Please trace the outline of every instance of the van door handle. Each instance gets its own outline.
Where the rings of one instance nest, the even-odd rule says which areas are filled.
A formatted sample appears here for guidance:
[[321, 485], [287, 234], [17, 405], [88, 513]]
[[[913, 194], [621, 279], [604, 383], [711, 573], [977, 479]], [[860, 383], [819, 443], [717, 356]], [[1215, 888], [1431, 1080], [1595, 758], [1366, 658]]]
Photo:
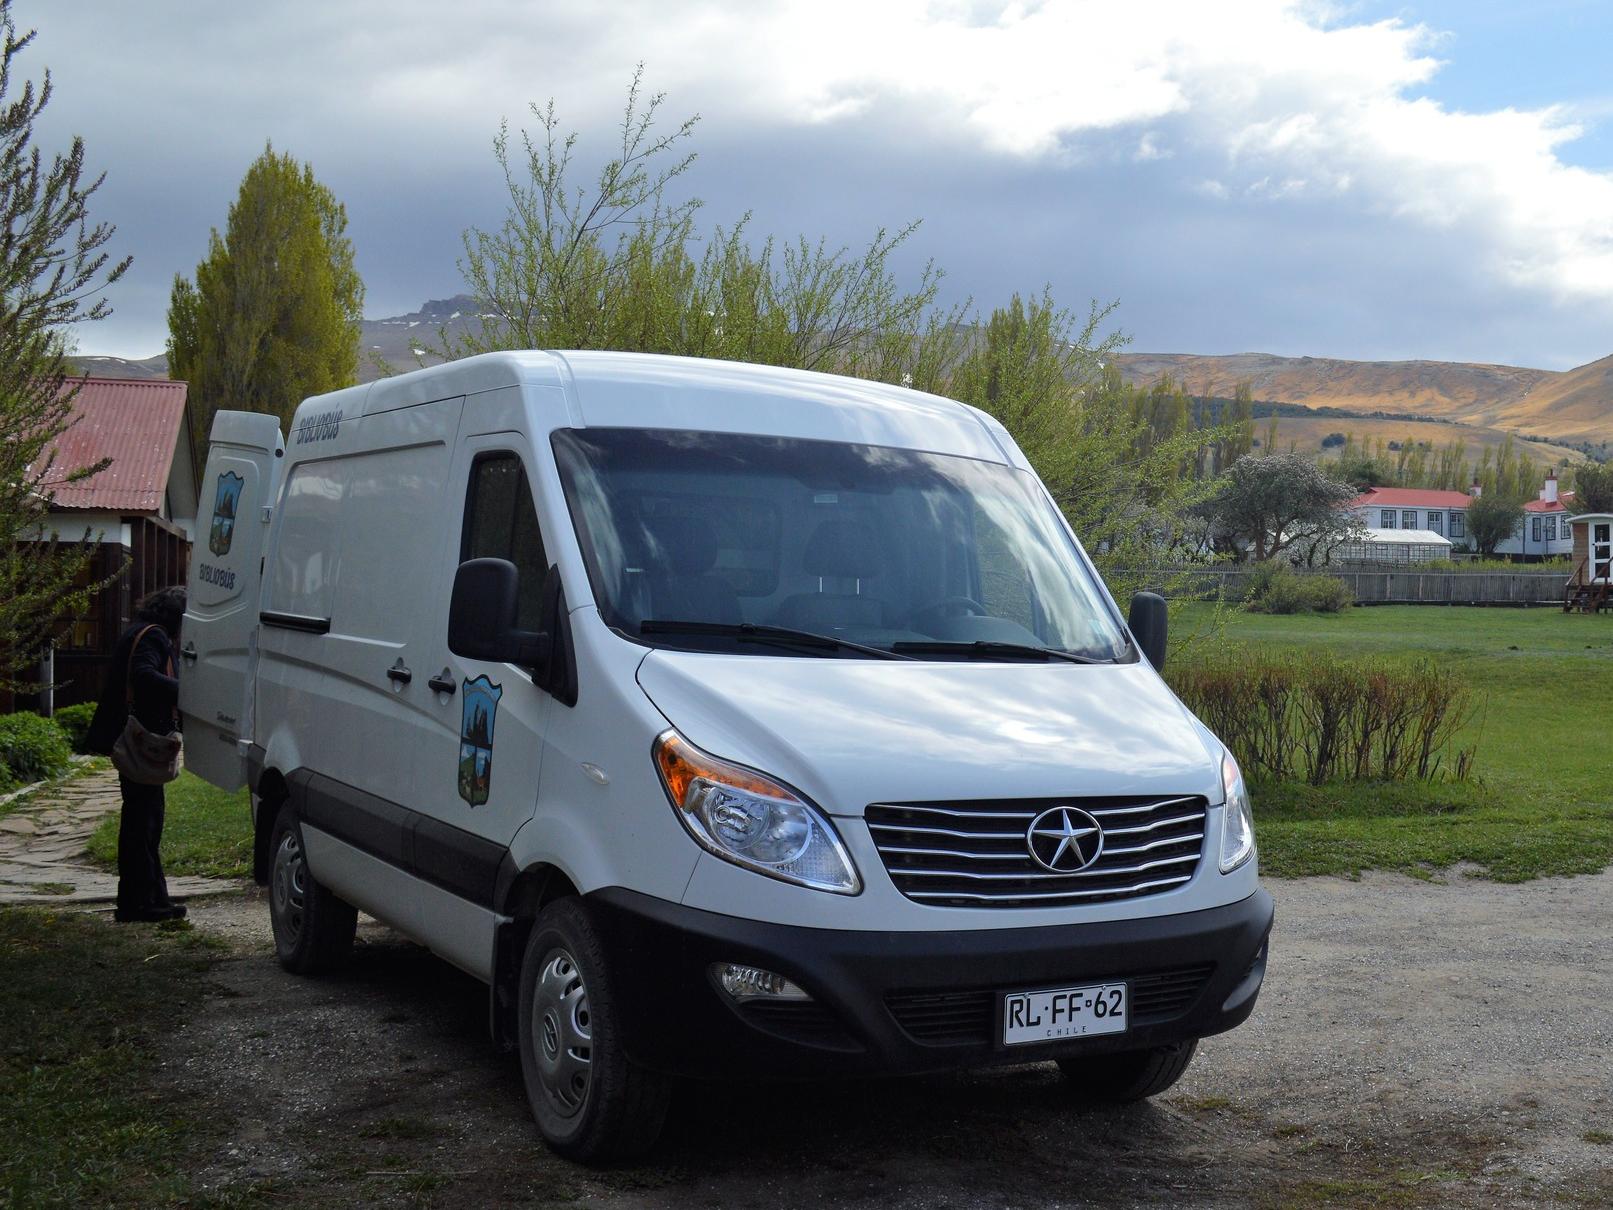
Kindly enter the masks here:
[[389, 679], [399, 684], [406, 685], [412, 681], [412, 673], [400, 660], [385, 673]]
[[181, 652], [181, 658], [188, 662], [194, 663], [198, 656], [194, 641], [188, 641]]
[[433, 691], [453, 695], [456, 690], [456, 685], [450, 674], [450, 670], [446, 667], [442, 673], [432, 677], [428, 681], [428, 685]]

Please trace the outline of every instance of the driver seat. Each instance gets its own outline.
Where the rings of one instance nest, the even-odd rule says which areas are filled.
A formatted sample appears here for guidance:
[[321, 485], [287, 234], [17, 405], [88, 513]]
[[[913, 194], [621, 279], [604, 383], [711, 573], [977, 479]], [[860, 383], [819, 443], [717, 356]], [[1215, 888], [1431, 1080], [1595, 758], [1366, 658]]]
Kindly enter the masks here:
[[[782, 602], [776, 616], [776, 625], [821, 632], [851, 626], [886, 627], [886, 602], [862, 592], [863, 582], [878, 576], [886, 563], [878, 537], [872, 527], [861, 521], [821, 521], [807, 542], [802, 559], [802, 571], [819, 579], [819, 591], [792, 595]], [[825, 580], [852, 581], [853, 593], [826, 591]]]

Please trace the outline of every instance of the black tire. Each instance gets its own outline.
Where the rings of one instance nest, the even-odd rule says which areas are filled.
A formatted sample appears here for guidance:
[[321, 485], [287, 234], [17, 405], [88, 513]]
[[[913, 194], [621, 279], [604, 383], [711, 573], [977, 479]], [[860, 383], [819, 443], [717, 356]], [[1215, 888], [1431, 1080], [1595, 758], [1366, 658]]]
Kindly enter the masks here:
[[282, 967], [293, 973], [305, 975], [323, 973], [342, 967], [351, 955], [356, 928], [357, 910], [315, 880], [308, 868], [300, 825], [289, 805], [280, 810], [271, 833], [269, 851], [269, 904], [276, 952]]
[[1151, 1049], [1093, 1056], [1082, 1059], [1060, 1059], [1058, 1064], [1072, 1094], [1085, 1102], [1112, 1104], [1130, 1103], [1158, 1095], [1174, 1085], [1188, 1067], [1196, 1051], [1196, 1039]]
[[583, 905], [575, 899], [563, 899], [546, 906], [534, 923], [525, 949], [520, 976], [518, 1035], [523, 1077], [534, 1117], [547, 1144], [558, 1154], [583, 1163], [600, 1164], [632, 1158], [648, 1151], [658, 1140], [666, 1117], [672, 1084], [670, 1078], [635, 1065], [621, 1048], [611, 963]]

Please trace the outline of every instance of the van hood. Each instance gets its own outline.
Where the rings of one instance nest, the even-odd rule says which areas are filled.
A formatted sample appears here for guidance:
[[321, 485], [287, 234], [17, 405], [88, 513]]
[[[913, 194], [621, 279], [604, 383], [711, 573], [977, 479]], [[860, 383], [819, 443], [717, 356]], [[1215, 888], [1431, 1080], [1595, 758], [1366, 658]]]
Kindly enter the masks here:
[[1219, 747], [1146, 663], [1115, 665], [854, 660], [695, 653], [657, 649], [640, 664], [638, 682], [654, 705], [685, 738], [710, 753], [765, 771], [802, 791], [832, 815], [859, 816], [871, 802], [1117, 795], [1202, 795], [1220, 802]]

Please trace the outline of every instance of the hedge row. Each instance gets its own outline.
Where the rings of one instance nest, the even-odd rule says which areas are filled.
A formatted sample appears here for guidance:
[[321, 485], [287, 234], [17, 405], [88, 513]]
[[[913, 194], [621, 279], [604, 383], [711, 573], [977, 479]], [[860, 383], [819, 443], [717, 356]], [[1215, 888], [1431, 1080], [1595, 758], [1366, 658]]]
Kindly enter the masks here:
[[1398, 662], [1367, 658], [1347, 659], [1320, 652], [1274, 653], [1229, 648], [1197, 660], [1180, 662], [1168, 671], [1168, 679], [1181, 699], [1232, 751], [1247, 774], [1319, 785], [1329, 781], [1452, 779], [1465, 780], [1472, 774], [1474, 749], [1460, 742], [1478, 704], [1469, 688], [1455, 672], [1430, 660]]

